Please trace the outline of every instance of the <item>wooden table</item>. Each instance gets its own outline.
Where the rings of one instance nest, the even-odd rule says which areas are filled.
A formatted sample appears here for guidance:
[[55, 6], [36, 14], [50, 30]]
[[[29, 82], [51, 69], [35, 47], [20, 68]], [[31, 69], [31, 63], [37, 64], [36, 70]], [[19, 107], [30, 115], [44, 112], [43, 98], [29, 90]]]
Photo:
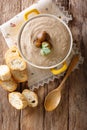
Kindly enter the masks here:
[[[56, 80], [48, 85], [46, 85], [38, 90], [39, 101], [39, 105], [37, 108], [33, 109], [28, 107], [25, 109], [21, 111], [19, 111], [13, 108], [8, 102], [8, 93], [5, 91], [0, 87], [0, 130], [87, 130], [87, 0], [61, 0], [61, 2], [73, 15], [73, 21], [70, 23], [70, 27], [73, 34], [74, 41], [80, 46], [82, 54], [84, 57], [84, 64], [80, 66], [80, 69], [72, 73], [65, 84], [65, 89], [63, 90], [61, 103], [60, 104], [56, 110], [52, 112], [46, 112], [43, 105], [45, 96], [47, 95], [47, 93], [57, 87], [60, 82], [59, 80]], [[0, 24], [2, 24], [14, 16], [21, 11], [35, 2], [35, 0], [0, 0]], [[0, 32], [0, 64], [4, 64], [4, 54], [8, 48]], [[19, 91], [22, 91], [24, 84], [20, 84]]]

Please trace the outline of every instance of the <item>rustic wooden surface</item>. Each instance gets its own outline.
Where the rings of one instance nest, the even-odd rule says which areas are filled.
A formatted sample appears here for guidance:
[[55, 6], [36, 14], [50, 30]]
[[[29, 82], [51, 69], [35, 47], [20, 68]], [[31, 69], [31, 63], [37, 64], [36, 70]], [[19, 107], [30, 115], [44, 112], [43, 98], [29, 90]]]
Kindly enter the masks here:
[[[80, 69], [72, 73], [65, 84], [65, 88], [63, 92], [62, 99], [60, 104], [56, 110], [52, 112], [46, 112], [43, 106], [44, 99], [48, 92], [55, 88], [56, 88], [60, 81], [56, 80], [55, 81], [50, 83], [50, 84], [40, 88], [37, 93], [38, 93], [39, 99], [39, 106], [36, 108], [32, 109], [27, 107], [27, 108], [21, 111], [15, 110], [8, 102], [7, 95], [9, 94], [6, 92], [0, 87], [0, 130], [87, 130], [87, 0], [61, 0], [61, 2], [73, 15], [73, 20], [70, 24], [70, 27], [73, 34], [74, 41], [80, 46], [82, 54], [84, 57], [84, 64], [80, 66]], [[14, 16], [22, 10], [29, 6], [37, 0], [0, 0], [0, 24], [2, 24]], [[5, 52], [8, 48], [0, 32], [0, 64], [4, 64], [4, 54]], [[23, 89], [21, 88], [24, 87], [24, 84], [19, 86], [19, 91]]]

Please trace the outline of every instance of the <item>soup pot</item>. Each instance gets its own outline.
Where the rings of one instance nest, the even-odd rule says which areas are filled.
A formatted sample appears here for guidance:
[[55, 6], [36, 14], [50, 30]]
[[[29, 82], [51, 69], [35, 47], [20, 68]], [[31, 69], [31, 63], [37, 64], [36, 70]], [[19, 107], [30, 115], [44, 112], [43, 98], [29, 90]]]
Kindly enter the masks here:
[[[20, 31], [18, 38], [18, 47], [22, 57], [26, 60], [26, 62], [34, 67], [38, 68], [39, 69], [50, 69], [51, 72], [55, 75], [57, 75], [65, 71], [66, 71], [66, 70], [68, 66], [67, 62], [66, 61], [70, 54], [71, 53], [73, 41], [71, 32], [69, 28], [65, 23], [65, 22], [61, 20], [61, 19], [54, 15], [48, 14], [40, 14], [40, 13], [37, 9], [33, 9], [29, 11], [24, 14], [24, 16], [25, 22]], [[31, 36], [32, 35], [31, 33], [33, 33], [33, 31], [31, 31], [31, 29], [32, 28], [28, 29], [27, 26], [30, 27], [32, 27], [33, 28], [34, 25], [32, 25], [33, 21], [39, 18], [45, 19], [45, 17], [50, 18], [52, 18], [60, 23], [63, 27], [66, 30], [69, 37], [69, 41], [66, 42], [67, 46], [68, 44], [68, 50], [66, 46], [66, 48], [67, 52], [66, 52], [61, 60], [60, 56], [58, 60], [57, 57], [58, 57], [57, 53], [53, 56], [52, 54], [53, 59], [51, 57], [50, 59], [50, 65], [44, 65], [45, 62], [42, 62], [44, 63], [40, 65], [39, 63], [38, 65], [39, 60], [38, 57], [36, 57], [37, 61], [36, 59], [37, 64], [33, 62], [32, 61], [30, 58], [29, 60], [29, 55], [30, 57], [31, 53], [30, 51], [28, 55], [28, 53], [25, 53], [25, 48], [29, 48], [29, 51], [31, 47], [30, 45], [29, 47], [30, 43], [28, 43], [28, 39], [29, 35], [27, 31], [26, 30], [30, 30], [28, 31], [30, 31]], [[36, 14], [36, 15], [29, 19], [28, 16], [32, 13]], [[47, 56], [45, 61], [47, 62], [47, 59], [49, 62], [49, 56]], [[54, 32], [56, 33], [56, 27], [54, 28], [55, 27], [51, 28], [55, 30]], [[34, 62], [34, 59], [36, 55], [35, 53], [33, 57], [32, 58]], [[62, 49], [60, 48], [61, 44], [58, 44], [59, 48], [59, 50]], [[64, 38], [66, 39], [66, 34], [64, 34]], [[55, 36], [53, 33], [52, 36], [53, 34], [56, 38], [57, 40], [58, 36]], [[61, 55], [63, 52], [63, 50], [61, 50]], [[54, 25], [54, 27], [56, 23], [55, 21]], [[43, 20], [44, 22], [46, 21], [44, 20]], [[49, 25], [50, 27], [52, 26], [50, 25]], [[25, 30], [25, 27], [27, 29]], [[60, 39], [63, 40], [63, 38]], [[26, 51], [28, 52], [28, 50]], [[45, 57], [44, 55], [43, 57]], [[43, 26], [43, 23], [42, 24]], [[52, 66], [51, 64], [52, 63]], [[52, 59], [52, 61], [51, 60]]]

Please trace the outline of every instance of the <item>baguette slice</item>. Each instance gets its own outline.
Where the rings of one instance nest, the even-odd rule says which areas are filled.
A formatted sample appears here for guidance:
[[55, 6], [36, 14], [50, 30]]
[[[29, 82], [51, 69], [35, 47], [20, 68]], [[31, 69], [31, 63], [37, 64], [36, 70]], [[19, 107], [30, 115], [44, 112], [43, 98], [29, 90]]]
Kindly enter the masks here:
[[8, 96], [9, 102], [14, 108], [21, 110], [19, 109], [24, 109], [27, 105], [28, 104], [26, 99], [25, 98], [21, 93], [17, 92], [12, 92], [11, 94], [10, 92]]
[[31, 91], [27, 89], [26, 89], [24, 90], [23, 90], [22, 94], [24, 95], [27, 101], [29, 106], [32, 107], [36, 107], [38, 104], [38, 97], [36, 93]]
[[27, 70], [26, 69], [22, 71], [14, 70], [11, 71], [12, 75], [17, 82], [19, 83], [24, 82], [28, 80]]
[[6, 62], [10, 69], [13, 70], [17, 70], [21, 71], [26, 69], [26, 62], [20, 57], [15, 56], [11, 58], [8, 58], [6, 61]]
[[0, 79], [0, 84], [3, 89], [7, 91], [11, 92], [15, 91], [17, 87], [17, 83], [15, 82], [13, 78], [10, 79], [6, 81], [1, 81]]
[[5, 60], [7, 60], [7, 59], [12, 57], [15, 56], [20, 56], [19, 50], [18, 50], [17, 46], [12, 46], [10, 49], [9, 48], [5, 54]]
[[0, 65], [0, 80], [5, 81], [5, 80], [9, 80], [11, 77], [11, 75], [9, 67], [6, 65]]

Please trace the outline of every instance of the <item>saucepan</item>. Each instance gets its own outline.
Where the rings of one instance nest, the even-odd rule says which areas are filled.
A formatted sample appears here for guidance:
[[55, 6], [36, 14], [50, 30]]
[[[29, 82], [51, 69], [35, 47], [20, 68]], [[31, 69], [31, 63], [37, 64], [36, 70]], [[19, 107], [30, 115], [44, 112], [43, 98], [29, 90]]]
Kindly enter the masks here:
[[[68, 67], [67, 60], [69, 57], [72, 50], [72, 46], [73, 42], [72, 34], [67, 24], [62, 20], [56, 16], [51, 14], [42, 14], [36, 9], [32, 9], [32, 10], [25, 12], [24, 16], [25, 22], [21, 29], [20, 30], [18, 38], [18, 47], [22, 57], [25, 59], [28, 64], [39, 69], [44, 69], [44, 70], [48, 69], [55, 75], [57, 75], [63, 73], [67, 68]], [[35, 39], [34, 39], [39, 32], [40, 34], [40, 31], [45, 31], [49, 34], [51, 39], [53, 36], [53, 40], [52, 42], [51, 40], [51, 45], [53, 41], [52, 49], [52, 52], [46, 56], [44, 56], [40, 55], [40, 49], [42, 48], [37, 48], [33, 45], [32, 45]], [[33, 12], [34, 16], [30, 18], [29, 17]], [[41, 19], [41, 22], [38, 22], [38, 19]], [[43, 27], [44, 24], [44, 29]], [[49, 33], [51, 33], [52, 31], [52, 34]], [[46, 24], [46, 28], [45, 26]], [[59, 31], [58, 29], [59, 27]]]

